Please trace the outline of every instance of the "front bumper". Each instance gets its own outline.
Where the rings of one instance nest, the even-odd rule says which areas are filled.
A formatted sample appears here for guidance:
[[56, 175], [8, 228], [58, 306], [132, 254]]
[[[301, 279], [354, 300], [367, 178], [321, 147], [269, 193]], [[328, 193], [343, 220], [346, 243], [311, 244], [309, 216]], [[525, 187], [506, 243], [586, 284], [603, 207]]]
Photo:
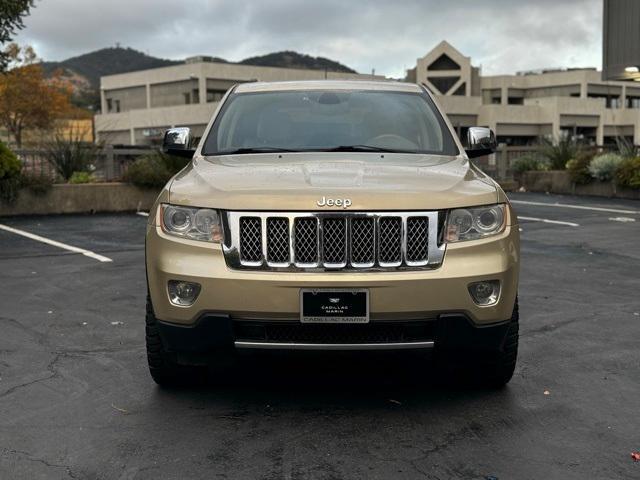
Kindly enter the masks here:
[[[509, 325], [509, 321], [483, 326], [475, 325], [466, 315], [459, 314], [443, 314], [434, 319], [425, 321], [403, 322], [379, 322], [375, 333], [370, 329], [375, 325], [335, 325], [334, 331], [328, 335], [319, 336], [313, 341], [304, 338], [304, 330], [314, 326], [296, 324], [296, 328], [279, 325], [290, 332], [287, 337], [263, 339], [257, 326], [278, 325], [270, 322], [238, 322], [225, 315], [206, 314], [200, 317], [193, 325], [185, 326], [159, 321], [157, 325], [165, 350], [186, 355], [193, 354], [197, 355], [239, 349], [318, 350], [406, 350], [429, 349], [437, 345], [439, 348], [469, 352], [494, 352], [502, 348]], [[390, 329], [393, 323], [399, 324], [396, 332], [402, 332], [402, 338], [396, 338], [383, 341], [380, 333]], [[303, 329], [297, 336], [290, 331], [300, 330], [299, 326]], [[329, 325], [317, 325], [318, 329], [327, 327]], [[363, 341], [367, 335], [372, 339]], [[336, 335], [341, 329], [342, 335]]]
[[[196, 325], [203, 316], [242, 321], [299, 321], [300, 288], [368, 288], [370, 293], [370, 322], [435, 320], [451, 314], [459, 315], [475, 327], [500, 323], [510, 319], [516, 297], [519, 266], [519, 235], [517, 225], [507, 226], [502, 234], [490, 238], [447, 245], [443, 265], [433, 270], [376, 272], [325, 272], [319, 273], [297, 272], [241, 271], [228, 268], [220, 245], [169, 237], [153, 221], [148, 225], [146, 244], [146, 264], [149, 290], [156, 317], [165, 324], [186, 327]], [[202, 290], [195, 303], [189, 307], [176, 306], [170, 303], [167, 290], [168, 280], [185, 280], [201, 284]], [[500, 280], [501, 292], [498, 302], [491, 306], [477, 306], [468, 293], [468, 284], [481, 280]]]

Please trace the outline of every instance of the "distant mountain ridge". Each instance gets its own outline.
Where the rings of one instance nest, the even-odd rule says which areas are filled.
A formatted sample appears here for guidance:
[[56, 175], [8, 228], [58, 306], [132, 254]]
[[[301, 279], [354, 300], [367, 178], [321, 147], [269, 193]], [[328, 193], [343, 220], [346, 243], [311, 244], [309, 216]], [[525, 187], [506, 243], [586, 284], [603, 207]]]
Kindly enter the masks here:
[[323, 57], [316, 57], [291, 51], [282, 51], [259, 56], [250, 57], [237, 63], [246, 65], [265, 66], [289, 68], [302, 68], [316, 70], [325, 70], [334, 72], [353, 73], [357, 73], [356, 71], [336, 61]]
[[99, 80], [101, 76], [174, 65], [182, 63], [178, 61], [162, 59], [150, 56], [130, 48], [112, 47], [98, 50], [64, 60], [60, 62], [42, 62], [45, 72], [50, 73], [57, 69], [68, 70], [87, 79], [92, 88], [99, 88]]
[[[97, 109], [99, 105], [99, 84], [101, 76], [116, 74], [175, 65], [184, 63], [180, 61], [157, 58], [131, 48], [109, 47], [74, 57], [58, 62], [41, 62], [46, 74], [50, 75], [55, 71], [62, 71], [64, 76], [68, 78], [74, 86], [74, 103], [79, 106], [93, 109]], [[214, 57], [214, 61], [225, 63], [235, 63], [247, 65], [323, 70], [335, 72], [356, 73], [354, 70], [336, 61], [323, 57], [315, 57], [293, 51], [282, 51], [259, 56], [250, 57], [239, 62], [230, 62], [222, 58]]]

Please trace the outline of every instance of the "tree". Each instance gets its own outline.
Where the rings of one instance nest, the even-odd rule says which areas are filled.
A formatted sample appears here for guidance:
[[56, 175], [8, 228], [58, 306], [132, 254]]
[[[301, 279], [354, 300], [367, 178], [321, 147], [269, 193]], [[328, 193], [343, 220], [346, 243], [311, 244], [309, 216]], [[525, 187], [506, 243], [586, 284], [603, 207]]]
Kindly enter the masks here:
[[30, 129], [41, 130], [49, 129], [53, 124], [55, 120], [69, 113], [71, 109], [70, 101], [71, 89], [68, 82], [64, 81], [59, 73], [55, 73], [51, 78], [45, 78], [42, 67], [35, 62], [35, 54], [30, 47], [21, 48], [12, 43], [5, 51], [13, 68], [0, 76], [0, 124], [5, 127], [13, 138], [18, 148], [22, 146], [23, 132]]
[[[23, 17], [29, 14], [29, 10], [34, 4], [33, 0], [0, 0], [0, 46], [10, 42], [16, 31], [24, 28]], [[5, 52], [0, 51], [0, 71], [4, 71], [10, 59], [6, 56]]]

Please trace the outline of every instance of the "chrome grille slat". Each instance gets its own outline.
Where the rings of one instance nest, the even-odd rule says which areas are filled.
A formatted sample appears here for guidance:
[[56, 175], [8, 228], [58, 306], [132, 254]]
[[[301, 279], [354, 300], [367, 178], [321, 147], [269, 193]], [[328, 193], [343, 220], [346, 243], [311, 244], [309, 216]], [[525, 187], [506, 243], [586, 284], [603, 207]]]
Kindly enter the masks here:
[[379, 241], [378, 242], [378, 260], [381, 266], [392, 267], [400, 265], [402, 260], [402, 221], [401, 217], [385, 216], [379, 219], [378, 232]]
[[351, 257], [350, 258], [351, 265], [357, 268], [363, 268], [372, 267], [375, 263], [375, 246], [376, 242], [375, 227], [375, 219], [371, 217], [353, 217], [350, 222]]
[[341, 268], [346, 266], [347, 254], [347, 235], [346, 218], [326, 218], [322, 220], [322, 248], [323, 266], [330, 268]]
[[424, 217], [408, 217], [406, 224], [406, 260], [408, 264], [426, 264], [428, 260], [428, 233], [429, 231], [428, 218]]
[[258, 217], [243, 217], [240, 221], [240, 252], [241, 260], [249, 264], [255, 264], [260, 265], [262, 262], [262, 230], [261, 219]]
[[314, 217], [301, 217], [295, 219], [294, 230], [294, 261], [297, 266], [317, 266], [319, 262], [319, 242], [318, 219]]
[[231, 268], [255, 270], [298, 271], [345, 271], [433, 269], [441, 265], [446, 245], [439, 241], [438, 211], [413, 212], [225, 212], [225, 224], [230, 234], [223, 248], [227, 263]]
[[269, 217], [267, 220], [267, 234], [266, 238], [267, 254], [267, 262], [271, 265], [277, 265], [281, 264], [288, 265], [290, 261], [289, 224], [289, 219], [284, 217]]

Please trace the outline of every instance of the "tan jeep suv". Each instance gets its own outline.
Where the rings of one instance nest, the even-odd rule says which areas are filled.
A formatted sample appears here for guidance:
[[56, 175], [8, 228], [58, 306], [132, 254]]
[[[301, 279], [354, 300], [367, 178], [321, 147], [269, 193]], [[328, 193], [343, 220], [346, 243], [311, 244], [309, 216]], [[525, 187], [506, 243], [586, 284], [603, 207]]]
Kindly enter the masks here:
[[469, 128], [465, 150], [429, 92], [419, 85], [394, 82], [312, 81], [305, 82], [243, 83], [228, 90], [195, 149], [188, 128], [167, 130], [164, 145], [166, 153], [192, 157], [192, 161], [165, 186], [150, 214], [146, 238], [146, 266], [148, 282], [147, 347], [151, 375], [160, 385], [175, 382], [203, 367], [221, 364], [242, 349], [360, 350], [433, 349], [434, 357], [448, 373], [466, 373], [485, 385], [502, 386], [511, 379], [516, 361], [518, 338], [518, 309], [519, 235], [516, 217], [503, 190], [468, 159], [492, 153], [496, 140], [489, 128]]

